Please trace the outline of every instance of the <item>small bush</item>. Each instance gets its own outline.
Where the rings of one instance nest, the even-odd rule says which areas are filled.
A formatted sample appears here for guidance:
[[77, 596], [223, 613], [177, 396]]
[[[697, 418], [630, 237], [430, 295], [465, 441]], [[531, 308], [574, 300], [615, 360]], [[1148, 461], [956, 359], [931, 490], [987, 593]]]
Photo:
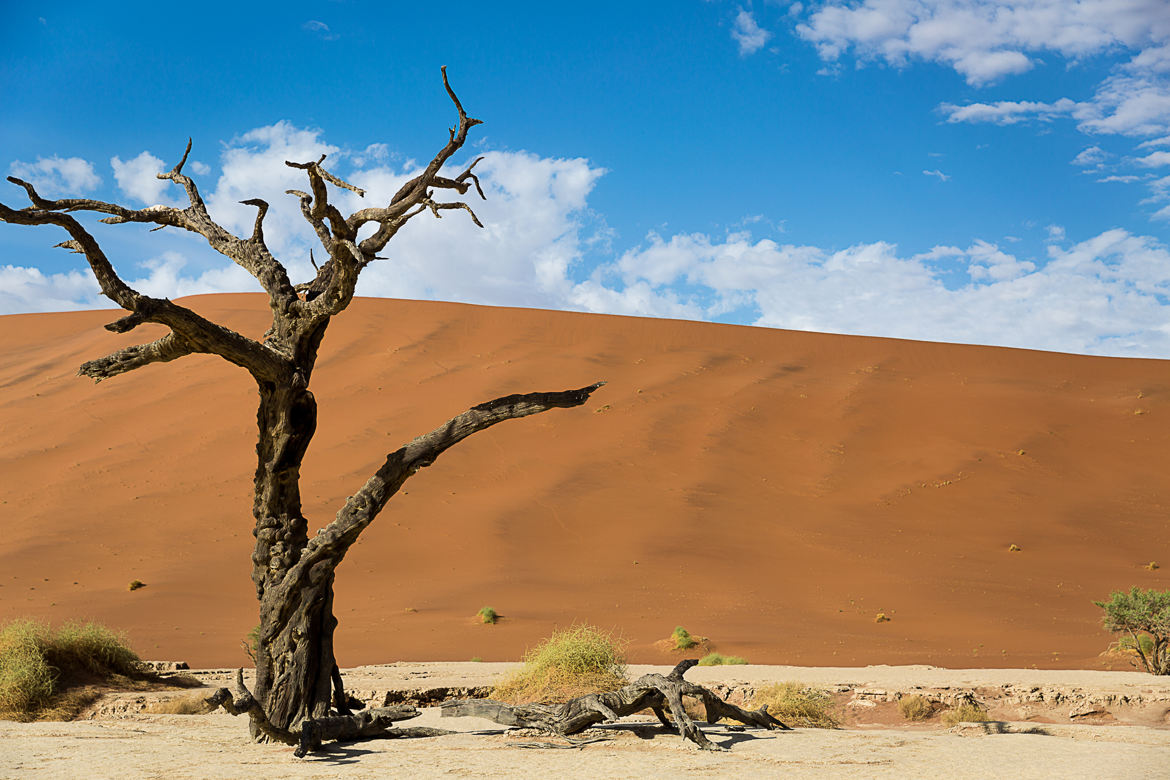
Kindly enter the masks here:
[[[141, 661], [125, 644], [122, 637], [98, 624], [67, 624], [54, 631], [45, 625], [34, 621], [14, 621], [0, 629], [0, 716], [20, 720], [34, 719], [59, 702], [64, 691], [77, 680], [103, 678], [136, 672]], [[68, 717], [70, 712], [62, 711], [63, 716]]]
[[874, 622], [879, 623], [890, 622], [891, 618], [883, 612], [880, 612], [876, 614]]
[[698, 664], [700, 666], [737, 665], [745, 665], [748, 663], [745, 658], [734, 656], [725, 656], [715, 652], [711, 652], [699, 659]]
[[128, 584], [128, 591], [134, 591], [146, 587], [146, 584], [139, 580], [135, 579]]
[[1136, 656], [1147, 672], [1159, 675], [1170, 675], [1170, 591], [1143, 590], [1134, 586], [1129, 593], [1118, 591], [1112, 593], [1109, 601], [1092, 602], [1105, 610], [1103, 625], [1107, 631], [1126, 635], [1119, 642], [1119, 647]]
[[261, 625], [258, 624], [250, 630], [244, 640], [241, 640], [241, 645], [244, 652], [255, 665], [260, 646], [260, 637]]
[[701, 640], [694, 638], [683, 626], [676, 626], [672, 633], [671, 638], [674, 650], [684, 650], [692, 648], [698, 645]]
[[945, 726], [952, 727], [962, 722], [985, 722], [989, 720], [987, 711], [977, 703], [967, 702], [955, 708], [950, 709], [944, 712], [942, 716], [942, 721]]
[[524, 667], [507, 678], [492, 691], [491, 698], [513, 703], [559, 703], [578, 696], [617, 689], [627, 684], [623, 644], [609, 633], [592, 626], [582, 625], [555, 632], [524, 655]]
[[499, 616], [497, 612], [490, 606], [484, 606], [478, 611], [477, 615], [483, 624], [494, 624], [498, 622]]
[[168, 714], [189, 715], [206, 714], [212, 711], [213, 707], [207, 702], [207, 697], [199, 694], [194, 694], [186, 696], [173, 698], [153, 703], [145, 708], [145, 712], [160, 714]]
[[919, 721], [926, 720], [933, 716], [936, 709], [935, 703], [921, 695], [913, 695], [901, 698], [898, 705], [901, 713], [904, 718], [911, 721]]
[[836, 706], [828, 691], [811, 688], [797, 682], [784, 682], [770, 685], [757, 689], [752, 700], [752, 707], [756, 708], [766, 705], [770, 714], [785, 724], [816, 728], [835, 728], [841, 723], [836, 713]]

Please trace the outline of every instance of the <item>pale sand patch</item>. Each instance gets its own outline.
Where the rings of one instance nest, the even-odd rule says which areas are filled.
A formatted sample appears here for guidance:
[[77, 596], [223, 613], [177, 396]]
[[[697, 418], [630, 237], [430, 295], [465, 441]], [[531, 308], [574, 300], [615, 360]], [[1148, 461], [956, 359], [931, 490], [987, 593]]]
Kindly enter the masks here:
[[[705, 726], [712, 741], [730, 749], [724, 753], [705, 753], [647, 721], [628, 720], [590, 732], [608, 739], [576, 749], [520, 749], [516, 744], [562, 741], [529, 734], [509, 733], [495, 723], [475, 718], [440, 718], [438, 708], [428, 706], [420, 717], [401, 725], [431, 725], [461, 733], [433, 739], [384, 740], [329, 747], [325, 753], [298, 761], [288, 747], [251, 744], [243, 721], [222, 713], [194, 716], [130, 713], [71, 723], [0, 723], [0, 778], [183, 778], [330, 777], [659, 777], [683, 774], [712, 777], [756, 776], [874, 778], [894, 777], [1143, 778], [1170, 777], [1170, 729], [1163, 725], [1090, 725], [1072, 722], [1060, 708], [1047, 711], [1064, 722], [970, 725], [944, 731], [939, 725], [766, 732], [752, 729], [738, 734], [721, 725]], [[1069, 670], [951, 670], [929, 667], [820, 668], [751, 666], [696, 668], [687, 678], [708, 685], [758, 685], [792, 679], [836, 689], [895, 692], [915, 689], [942, 691], [978, 690], [986, 697], [997, 691], [1041, 689], [1062, 696], [1113, 697], [1113, 702], [1140, 697], [1162, 712], [1170, 703], [1170, 680], [1144, 674]], [[399, 663], [346, 670], [349, 687], [374, 691], [486, 686], [517, 664]], [[231, 675], [223, 671], [196, 671], [210, 686], [226, 683]], [[636, 666], [631, 675], [665, 668]], [[1130, 705], [1113, 704], [1118, 713]]]

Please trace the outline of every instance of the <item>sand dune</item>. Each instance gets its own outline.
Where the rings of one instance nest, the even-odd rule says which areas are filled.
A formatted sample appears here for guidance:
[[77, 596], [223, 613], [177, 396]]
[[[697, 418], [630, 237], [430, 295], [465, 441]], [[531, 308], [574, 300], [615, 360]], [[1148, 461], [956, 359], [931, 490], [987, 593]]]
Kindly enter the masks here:
[[[337, 572], [338, 655], [345, 666], [396, 660], [512, 660], [555, 626], [584, 620], [621, 631], [636, 662], [668, 661], [654, 645], [678, 624], [753, 662], [805, 665], [928, 664], [957, 667], [1107, 668], [1099, 654], [1109, 642], [1093, 600], [1130, 585], [1170, 588], [1170, 478], [1165, 467], [1170, 438], [1168, 363], [630, 318], [361, 298], [329, 328], [313, 383], [320, 406], [320, 428], [302, 473], [306, 515], [321, 526], [391, 450], [473, 404], [511, 392], [562, 389], [608, 380], [588, 406], [508, 423], [469, 439], [408, 482]], [[126, 630], [142, 654], [214, 667], [241, 663], [240, 641], [257, 620], [249, 570], [255, 393], [247, 374], [212, 357], [189, 357], [95, 385], [75, 375], [80, 363], [162, 331], [113, 335], [101, 329], [114, 312], [0, 316], [0, 617], [95, 618]], [[257, 337], [268, 325], [262, 297], [232, 294], [185, 299], [197, 311]], [[506, 617], [496, 626], [478, 625], [473, 614], [487, 604]], [[129, 593], [132, 578], [148, 586]]]

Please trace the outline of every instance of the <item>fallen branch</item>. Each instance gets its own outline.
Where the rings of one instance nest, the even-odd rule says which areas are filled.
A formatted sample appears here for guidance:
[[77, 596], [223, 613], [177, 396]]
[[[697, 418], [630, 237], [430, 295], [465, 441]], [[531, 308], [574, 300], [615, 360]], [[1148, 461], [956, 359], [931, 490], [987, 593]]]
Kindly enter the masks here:
[[[683, 676], [698, 660], [688, 659], [679, 663], [669, 675], [647, 674], [619, 690], [582, 696], [560, 705], [525, 704], [512, 705], [492, 700], [450, 700], [442, 704], [442, 717], [481, 717], [506, 726], [538, 729], [564, 736], [578, 733], [590, 727], [650, 708], [663, 725], [705, 750], [725, 750], [708, 739], [683, 708], [682, 696], [689, 696], [703, 701], [708, 723], [715, 724], [721, 717], [735, 720], [746, 725], [769, 729], [789, 730], [788, 726], [771, 716], [765, 706], [755, 711], [745, 710], [725, 701], [708, 689], [685, 680]], [[666, 718], [668, 708], [674, 723]]]

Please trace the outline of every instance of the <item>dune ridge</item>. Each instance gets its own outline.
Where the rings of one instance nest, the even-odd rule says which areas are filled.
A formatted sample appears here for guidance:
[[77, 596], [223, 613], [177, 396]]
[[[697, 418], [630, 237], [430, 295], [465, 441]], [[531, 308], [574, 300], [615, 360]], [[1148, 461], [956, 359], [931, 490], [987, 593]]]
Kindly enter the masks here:
[[[1170, 392], [1166, 361], [1108, 358], [638, 318], [360, 298], [329, 327], [312, 385], [320, 406], [318, 433], [304, 463], [302, 490], [311, 527], [321, 527], [391, 450], [474, 404], [509, 393], [568, 388], [608, 380], [587, 406], [500, 425], [469, 439], [408, 482], [337, 570], [338, 655], [345, 666], [404, 660], [514, 660], [555, 626], [586, 621], [623, 634], [634, 662], [670, 662], [656, 643], [681, 624], [719, 651], [762, 663], [803, 665], [926, 664], [954, 667], [1127, 668], [1100, 654], [1110, 640], [1091, 601], [1121, 587], [1170, 587], [1169, 477], [1162, 465], [1170, 436]], [[216, 358], [195, 355], [100, 383], [75, 376], [81, 362], [162, 334], [150, 326], [122, 336], [101, 330], [113, 311], [0, 316], [0, 517], [0, 617], [95, 618], [126, 631], [141, 654], [209, 667], [244, 663], [240, 642], [257, 620], [249, 567], [256, 396], [249, 376]], [[258, 338], [268, 326], [265, 300], [257, 294], [184, 298], [198, 312]], [[492, 627], [474, 618], [485, 604], [504, 616]]]

